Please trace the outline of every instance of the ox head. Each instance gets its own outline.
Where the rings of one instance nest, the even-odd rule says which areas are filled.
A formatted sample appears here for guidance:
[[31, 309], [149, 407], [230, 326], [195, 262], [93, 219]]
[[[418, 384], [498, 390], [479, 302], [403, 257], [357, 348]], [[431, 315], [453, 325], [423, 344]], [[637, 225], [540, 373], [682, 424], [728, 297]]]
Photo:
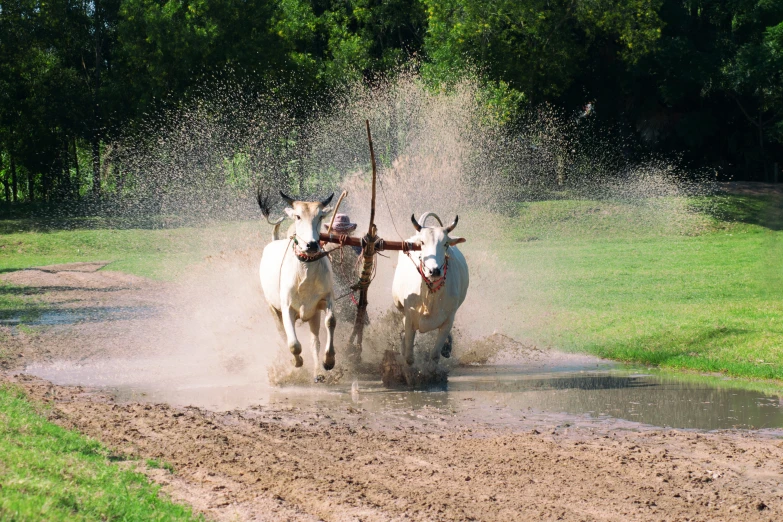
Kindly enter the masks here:
[[438, 278], [443, 275], [446, 262], [447, 254], [449, 247], [467, 241], [463, 238], [449, 236], [458, 223], [458, 216], [456, 216], [452, 224], [446, 227], [424, 227], [419, 224], [414, 215], [411, 218], [412, 223], [418, 234], [409, 240], [421, 245], [421, 268], [427, 278]]
[[332, 199], [334, 194], [332, 194], [323, 201], [310, 202], [296, 201], [292, 198], [281, 192], [279, 193], [288, 206], [284, 209], [289, 218], [294, 221], [297, 243], [300, 249], [308, 254], [312, 254], [316, 253], [320, 250], [319, 237], [322, 219], [333, 210], [328, 206]]

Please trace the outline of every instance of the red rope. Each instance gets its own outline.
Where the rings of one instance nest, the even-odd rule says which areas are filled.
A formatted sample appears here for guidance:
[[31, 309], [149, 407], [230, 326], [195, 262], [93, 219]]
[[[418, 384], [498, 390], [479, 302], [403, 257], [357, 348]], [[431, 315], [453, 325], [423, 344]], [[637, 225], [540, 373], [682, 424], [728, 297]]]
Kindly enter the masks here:
[[413, 260], [409, 252], [405, 251], [404, 252], [414, 264], [423, 281], [426, 285], [431, 293], [435, 293], [441, 289], [445, 285], [448, 268], [448, 256], [446, 256], [444, 267], [444, 272], [442, 277], [436, 280], [431, 282], [424, 273], [421, 263], [421, 256], [418, 264]]

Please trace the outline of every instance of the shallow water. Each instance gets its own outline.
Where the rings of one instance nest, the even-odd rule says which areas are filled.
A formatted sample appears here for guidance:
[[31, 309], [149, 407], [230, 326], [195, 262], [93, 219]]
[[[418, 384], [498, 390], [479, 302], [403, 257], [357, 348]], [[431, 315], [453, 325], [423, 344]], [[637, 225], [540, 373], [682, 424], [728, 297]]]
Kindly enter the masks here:
[[[452, 370], [447, 384], [432, 389], [386, 389], [377, 377], [371, 375], [333, 385], [271, 387], [252, 377], [209, 371], [203, 362], [193, 360], [172, 366], [172, 361], [154, 360], [110, 360], [82, 365], [67, 363], [28, 366], [27, 372], [60, 384], [75, 384], [95, 386], [110, 392], [120, 401], [165, 402], [179, 406], [196, 406], [214, 410], [240, 409], [258, 406], [314, 408], [325, 413], [359, 409], [365, 412], [421, 424], [478, 423], [498, 427], [514, 427], [532, 417], [561, 423], [616, 419], [652, 426], [706, 430], [783, 428], [783, 398], [746, 389], [729, 380], [704, 379], [655, 371], [640, 370], [586, 357], [561, 357], [524, 365], [460, 367]], [[154, 368], [169, 368], [165, 372]]]
[[146, 318], [153, 316], [156, 312], [155, 308], [143, 306], [108, 306], [102, 307], [56, 308], [26, 310], [9, 313], [0, 318], [0, 326], [16, 326], [20, 325], [37, 326], [55, 326], [72, 325], [87, 322], [117, 321]]

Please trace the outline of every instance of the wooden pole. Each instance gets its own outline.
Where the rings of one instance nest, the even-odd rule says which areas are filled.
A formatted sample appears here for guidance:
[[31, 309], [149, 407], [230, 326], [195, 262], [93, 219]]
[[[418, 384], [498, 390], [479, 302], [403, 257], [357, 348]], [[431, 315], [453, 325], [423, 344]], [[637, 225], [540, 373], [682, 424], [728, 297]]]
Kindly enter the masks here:
[[368, 236], [375, 236], [374, 226], [376, 193], [376, 165], [373, 144], [370, 131], [369, 120], [365, 120], [371, 158], [372, 174], [372, 192], [371, 201], [370, 220], [368, 232]]
[[334, 222], [340, 206], [342, 201], [347, 195], [347, 191], [343, 191], [340, 196], [336, 204], [329, 224], [327, 230], [327, 235], [331, 233]]
[[361, 274], [358, 282], [353, 288], [358, 289], [360, 293], [357, 305], [357, 312], [354, 327], [349, 340], [349, 358], [356, 363], [361, 362], [363, 332], [368, 302], [367, 295], [373, 274], [377, 230], [374, 223], [375, 216], [376, 184], [377, 175], [373, 144], [368, 120], [365, 120], [369, 145], [372, 169], [372, 189], [370, 219], [367, 235], [363, 239], [363, 264]]

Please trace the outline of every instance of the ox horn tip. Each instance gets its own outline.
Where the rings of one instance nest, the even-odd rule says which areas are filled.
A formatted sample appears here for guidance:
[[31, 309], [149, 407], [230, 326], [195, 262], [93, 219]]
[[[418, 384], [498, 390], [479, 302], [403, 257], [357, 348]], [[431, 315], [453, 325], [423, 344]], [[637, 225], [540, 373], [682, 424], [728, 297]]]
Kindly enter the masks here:
[[422, 227], [421, 226], [418, 222], [415, 217], [415, 214], [412, 214], [411, 217], [411, 221], [416, 231], [420, 231]]
[[452, 224], [447, 228], [447, 232], [449, 232], [449, 233], [454, 230], [458, 223], [459, 217], [458, 215], [455, 215], [455, 218]]

